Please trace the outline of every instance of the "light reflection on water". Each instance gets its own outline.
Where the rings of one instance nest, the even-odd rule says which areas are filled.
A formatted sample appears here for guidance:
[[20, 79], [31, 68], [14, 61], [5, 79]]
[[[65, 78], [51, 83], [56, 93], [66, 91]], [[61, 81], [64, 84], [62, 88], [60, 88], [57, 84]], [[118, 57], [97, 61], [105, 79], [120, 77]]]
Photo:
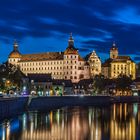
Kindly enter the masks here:
[[101, 107], [103, 108], [95, 107], [78, 107], [66, 108], [60, 109], [46, 113], [33, 112], [29, 112], [18, 117], [10, 120], [4, 121], [0, 126], [0, 140], [133, 140], [140, 139], [140, 107], [137, 103], [133, 104], [128, 104], [114, 104], [109, 107]]

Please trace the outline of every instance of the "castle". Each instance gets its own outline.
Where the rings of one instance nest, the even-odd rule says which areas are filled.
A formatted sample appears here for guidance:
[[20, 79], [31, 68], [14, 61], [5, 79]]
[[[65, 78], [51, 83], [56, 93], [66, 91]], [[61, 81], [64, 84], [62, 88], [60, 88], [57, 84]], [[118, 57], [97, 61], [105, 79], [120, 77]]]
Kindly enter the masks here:
[[[69, 40], [68, 41], [68, 46], [64, 52], [49, 52], [34, 54], [22, 54], [19, 52], [18, 45], [18, 44], [15, 40], [13, 47], [14, 47], [12, 52], [10, 53], [8, 58], [8, 62], [14, 65], [19, 66], [21, 71], [25, 74], [27, 75], [32, 73], [33, 74], [37, 73], [37, 74], [41, 73], [40, 74], [46, 73], [44, 74], [51, 74], [53, 79], [59, 79], [70, 80], [74, 83], [76, 83], [83, 79], [90, 79], [90, 77], [94, 75], [94, 74], [94, 70], [96, 72], [95, 74], [97, 74], [101, 73], [101, 62], [95, 52], [91, 53], [91, 54], [88, 61], [87, 61], [79, 55], [77, 47], [76, 49], [75, 47], [73, 38], [71, 33]], [[94, 62], [97, 62], [98, 60], [98, 64], [94, 65]]]

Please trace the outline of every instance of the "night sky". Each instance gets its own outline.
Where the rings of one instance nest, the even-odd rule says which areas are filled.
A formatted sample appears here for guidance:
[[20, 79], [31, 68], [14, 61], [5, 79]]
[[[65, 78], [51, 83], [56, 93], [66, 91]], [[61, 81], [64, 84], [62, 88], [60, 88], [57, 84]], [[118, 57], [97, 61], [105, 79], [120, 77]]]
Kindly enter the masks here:
[[79, 49], [79, 53], [84, 56], [94, 50], [96, 51], [103, 61], [109, 57], [109, 50], [112, 45], [112, 42], [115, 41], [119, 49], [120, 54], [125, 55], [131, 55], [136, 62], [140, 61], [140, 0], [130, 0], [132, 1], [124, 0], [1, 0], [0, 3], [0, 62], [6, 61], [9, 54], [13, 48], [13, 42], [15, 39], [19, 42], [20, 52], [24, 54], [29, 53], [33, 53], [51, 51], [64, 51], [68, 44], [68, 39], [71, 32], [73, 33], [73, 37], [75, 41], [75, 47]]

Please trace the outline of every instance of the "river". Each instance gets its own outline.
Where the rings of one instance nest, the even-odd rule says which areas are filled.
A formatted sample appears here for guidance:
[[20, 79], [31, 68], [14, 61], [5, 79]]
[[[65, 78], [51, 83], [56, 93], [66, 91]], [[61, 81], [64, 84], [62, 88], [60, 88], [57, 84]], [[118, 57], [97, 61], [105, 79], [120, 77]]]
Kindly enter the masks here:
[[26, 112], [14, 118], [10, 118], [9, 120], [5, 120], [1, 122], [0, 129], [0, 140], [140, 140], [140, 105], [137, 103], [131, 104], [123, 103], [125, 104], [119, 103], [121, 104], [113, 104], [107, 107], [77, 107], [79, 106], [73, 107], [67, 107], [46, 112]]

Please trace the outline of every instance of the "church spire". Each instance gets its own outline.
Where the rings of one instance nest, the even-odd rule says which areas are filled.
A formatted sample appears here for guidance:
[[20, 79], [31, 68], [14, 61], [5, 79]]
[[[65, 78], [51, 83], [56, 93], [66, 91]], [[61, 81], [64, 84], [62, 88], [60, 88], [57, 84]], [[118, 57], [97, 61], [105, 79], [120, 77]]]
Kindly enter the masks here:
[[113, 47], [115, 48], [116, 46], [116, 44], [114, 40], [112, 46]]
[[74, 46], [74, 41], [72, 35], [72, 33], [70, 33], [70, 37], [68, 41], [69, 46]]
[[16, 40], [14, 40], [14, 44], [13, 45], [14, 51], [18, 51], [18, 44]]

